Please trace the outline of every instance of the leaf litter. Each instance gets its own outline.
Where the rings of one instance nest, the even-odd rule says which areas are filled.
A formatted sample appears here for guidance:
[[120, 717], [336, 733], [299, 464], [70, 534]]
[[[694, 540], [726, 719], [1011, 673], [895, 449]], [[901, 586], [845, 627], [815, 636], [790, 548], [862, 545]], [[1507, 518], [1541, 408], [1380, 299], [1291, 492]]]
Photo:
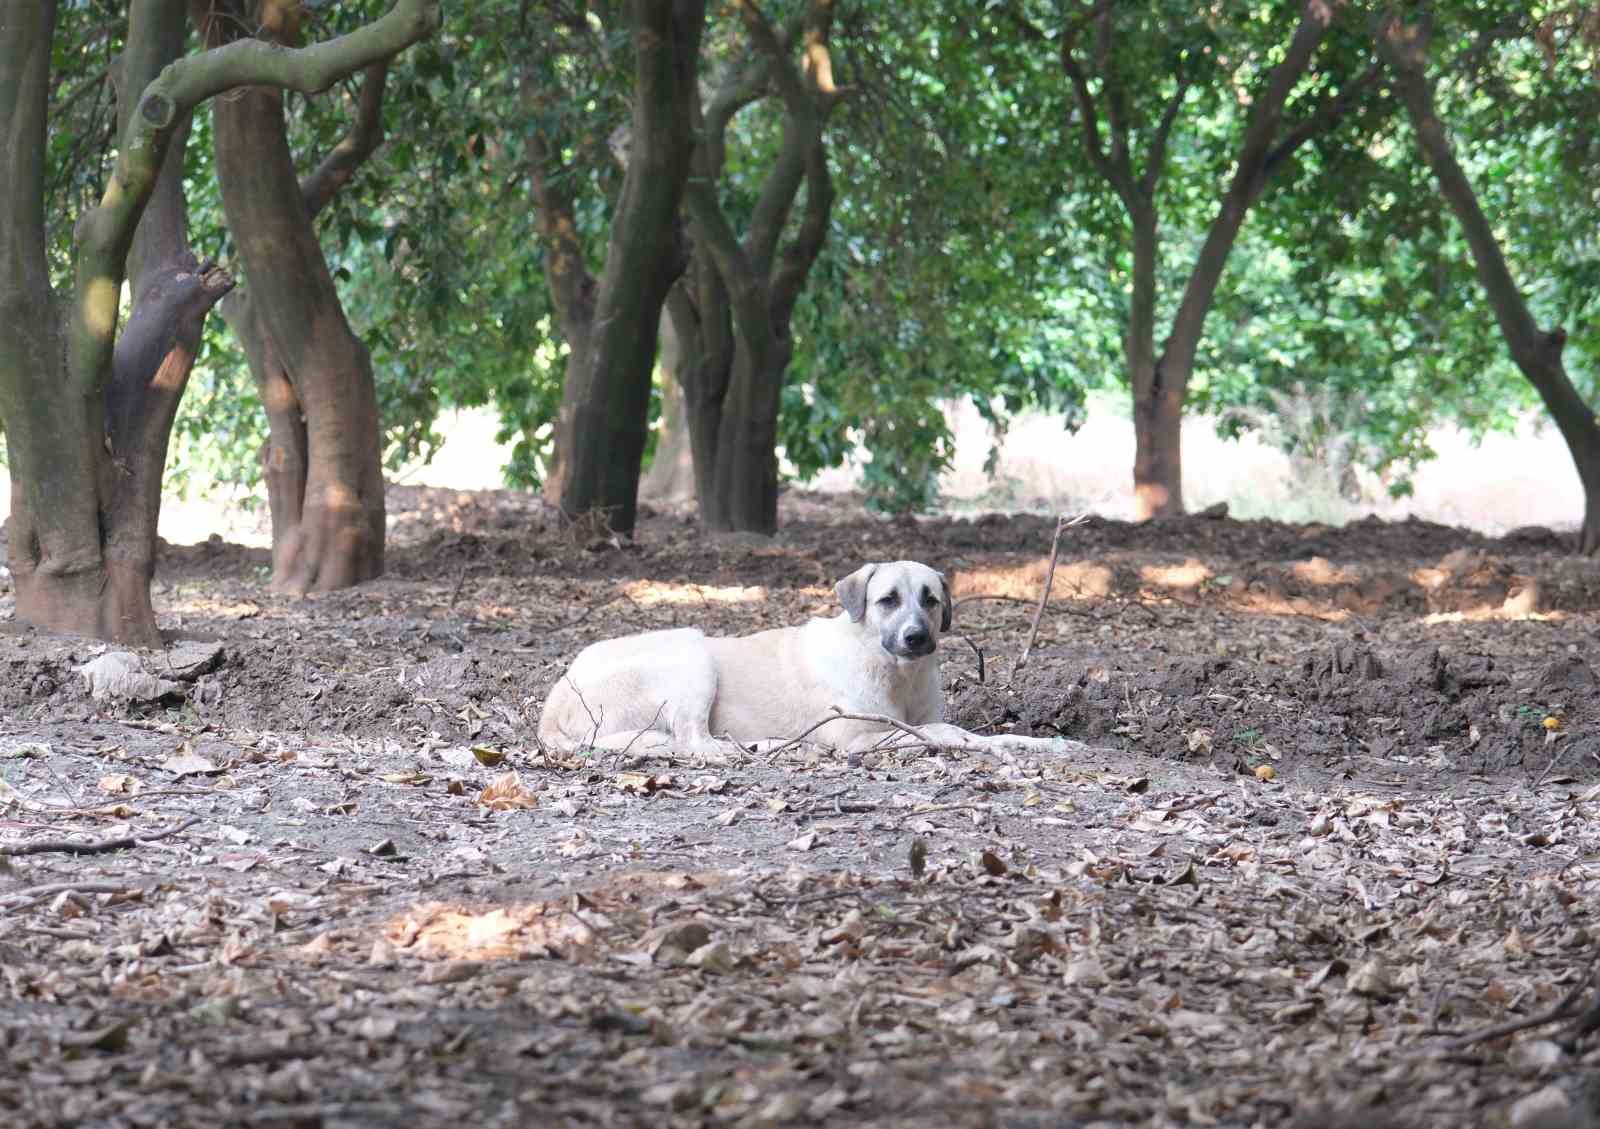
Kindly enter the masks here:
[[[1294, 527], [1192, 522], [1163, 532], [1092, 522], [1062, 532], [1060, 569], [1029, 660], [1011, 687], [994, 684], [1028, 638], [1054, 522], [862, 524], [793, 498], [787, 540], [724, 548], [657, 518], [636, 547], [514, 556], [492, 530], [526, 501], [421, 493], [418, 512], [460, 510], [455, 533], [423, 522], [389, 580], [297, 604], [267, 591], [246, 554], [173, 555], [163, 621], [230, 640], [220, 659], [140, 661], [184, 693], [96, 698], [80, 675], [93, 646], [0, 635], [0, 747], [22, 750], [0, 762], [0, 846], [45, 848], [0, 859], [0, 1117], [6, 1125], [444, 1124], [859, 1125], [1583, 1125], [1592, 1117], [1600, 833], [1591, 652], [1600, 582], [1570, 562], [1488, 543], [1459, 558], [1435, 527]], [[802, 744], [713, 765], [651, 755], [547, 757], [530, 739], [542, 692], [579, 646], [602, 635], [685, 622], [746, 631], [828, 610], [830, 576], [891, 554], [945, 563], [961, 594], [1015, 596], [963, 605], [957, 623], [989, 663], [949, 647], [946, 682], [962, 725], [1077, 737], [1096, 749], [1055, 763], [899, 746], [850, 760]], [[1484, 616], [1530, 575], [1549, 605], [1536, 616]], [[1153, 588], [1144, 572], [1159, 566], [1193, 587]], [[1339, 567], [1299, 570], [1308, 544]]]

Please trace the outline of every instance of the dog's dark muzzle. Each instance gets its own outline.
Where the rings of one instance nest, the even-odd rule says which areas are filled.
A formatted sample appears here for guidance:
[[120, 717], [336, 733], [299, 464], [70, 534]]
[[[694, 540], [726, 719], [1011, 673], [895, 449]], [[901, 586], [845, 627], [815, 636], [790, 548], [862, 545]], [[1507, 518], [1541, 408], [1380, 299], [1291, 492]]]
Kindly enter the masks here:
[[931, 632], [925, 624], [914, 624], [893, 636], [882, 639], [884, 648], [897, 657], [909, 659], [923, 657], [934, 652], [936, 644]]

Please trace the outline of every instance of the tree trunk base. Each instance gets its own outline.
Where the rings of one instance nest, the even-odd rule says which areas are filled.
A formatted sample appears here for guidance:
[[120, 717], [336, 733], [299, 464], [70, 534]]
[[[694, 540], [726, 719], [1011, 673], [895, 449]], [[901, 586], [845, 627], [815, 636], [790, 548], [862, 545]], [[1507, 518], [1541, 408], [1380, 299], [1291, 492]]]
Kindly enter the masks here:
[[16, 594], [15, 619], [48, 632], [84, 635], [133, 646], [156, 647], [163, 643], [150, 600], [148, 569], [116, 563], [107, 563], [93, 568], [68, 572], [54, 572], [41, 569], [14, 571]]
[[272, 590], [294, 595], [347, 588], [383, 575], [383, 537], [384, 517], [381, 504], [375, 515], [370, 509], [358, 504], [307, 506], [299, 522], [274, 531]]

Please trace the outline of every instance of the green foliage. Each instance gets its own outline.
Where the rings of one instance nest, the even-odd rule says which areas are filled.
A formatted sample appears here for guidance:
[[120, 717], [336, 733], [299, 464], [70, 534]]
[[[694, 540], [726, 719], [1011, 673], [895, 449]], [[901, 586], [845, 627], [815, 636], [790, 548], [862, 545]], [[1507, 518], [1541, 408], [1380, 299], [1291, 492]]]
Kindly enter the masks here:
[[[1042, 0], [966, 5], [840, 3], [835, 77], [852, 91], [829, 124], [836, 202], [827, 243], [796, 309], [779, 440], [798, 477], [841, 464], [861, 441], [870, 504], [895, 511], [930, 506], [952, 450], [943, 404], [973, 401], [1000, 437], [1015, 412], [1042, 407], [1076, 427], [1087, 392], [1123, 384], [1131, 266], [1126, 210], [1085, 161], [1072, 93], [1058, 60], [1062, 8]], [[627, 39], [581, 4], [493, 1], [449, 8], [443, 33], [397, 60], [388, 82], [386, 143], [317, 220], [351, 323], [373, 353], [390, 466], [427, 455], [441, 408], [493, 405], [513, 446], [512, 483], [541, 481], [566, 355], [550, 299], [528, 180], [530, 130], [553, 137], [591, 262], [600, 263], [620, 177], [608, 141], [627, 116]], [[1254, 429], [1311, 465], [1373, 468], [1402, 491], [1434, 425], [1447, 420], [1477, 431], [1507, 426], [1536, 401], [1508, 359], [1462, 241], [1389, 98], [1366, 99], [1338, 129], [1300, 148], [1252, 210], [1212, 310], [1191, 386], [1191, 406], [1218, 414], [1225, 430]], [[1434, 64], [1442, 113], [1540, 324], [1567, 327], [1570, 372], [1592, 399], [1600, 388], [1600, 130], [1595, 36], [1580, 6], [1439, 3]], [[1297, 3], [1188, 3], [1118, 4], [1118, 39], [1090, 77], [1097, 96], [1112, 78], [1126, 91], [1131, 146], [1140, 160], [1180, 79], [1189, 84], [1157, 192], [1163, 250], [1156, 324], [1167, 325], [1234, 158], [1248, 93], [1281, 52]], [[62, 0], [53, 64], [49, 215], [52, 276], [68, 279], [73, 223], [100, 194], [115, 144], [110, 64], [121, 47], [126, 8], [106, 0]], [[265, 425], [245, 363], [221, 318], [212, 318], [175, 434], [168, 476], [176, 489], [255, 483]], [[758, 103], [731, 128], [723, 203], [738, 227], [778, 141], [777, 112]], [[210, 168], [210, 114], [196, 119], [185, 162], [193, 245], [202, 258], [235, 259]], [[317, 98], [288, 97], [292, 144], [307, 172], [349, 127], [360, 78]], [[1359, 68], [1368, 52], [1365, 20], [1352, 17], [1286, 110], [1293, 122]], [[710, 75], [743, 43], [735, 20], [714, 9], [703, 64]], [[372, 16], [382, 0], [310, 8], [317, 39]], [[797, 7], [774, 0], [768, 11], [780, 23]]]

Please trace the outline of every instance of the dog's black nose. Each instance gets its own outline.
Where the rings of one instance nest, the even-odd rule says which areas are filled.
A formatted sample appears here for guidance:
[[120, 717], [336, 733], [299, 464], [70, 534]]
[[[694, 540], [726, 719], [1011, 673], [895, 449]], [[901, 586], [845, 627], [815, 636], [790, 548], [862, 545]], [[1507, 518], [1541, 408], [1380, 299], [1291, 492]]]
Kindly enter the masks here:
[[908, 648], [917, 649], [926, 646], [929, 641], [929, 634], [926, 629], [919, 627], [914, 627], [905, 631], [902, 637], [903, 644]]

